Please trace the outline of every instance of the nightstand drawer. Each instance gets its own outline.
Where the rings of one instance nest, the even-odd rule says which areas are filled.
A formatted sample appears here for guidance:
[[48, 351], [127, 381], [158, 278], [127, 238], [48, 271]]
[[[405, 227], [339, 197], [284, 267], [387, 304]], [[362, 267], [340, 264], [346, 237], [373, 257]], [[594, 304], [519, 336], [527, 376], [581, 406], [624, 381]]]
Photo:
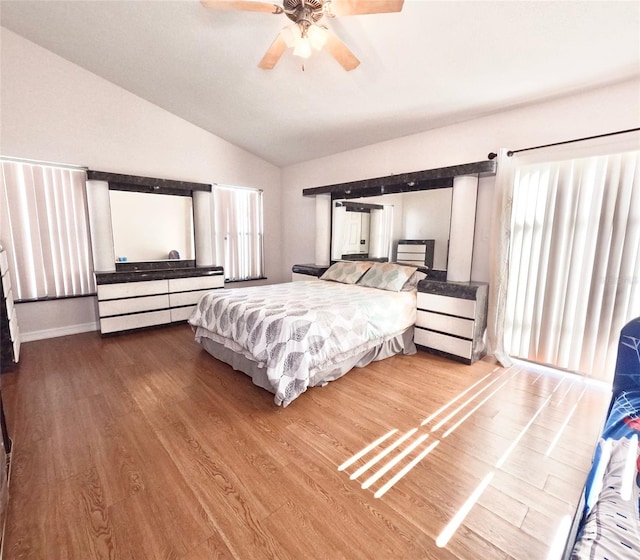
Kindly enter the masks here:
[[204, 290], [224, 287], [224, 276], [222, 274], [217, 275], [194, 277], [169, 279], [169, 292], [184, 292], [194, 290]]
[[469, 339], [472, 339], [474, 334], [474, 322], [473, 320], [450, 316], [426, 311], [418, 310], [417, 313], [416, 325], [430, 330], [437, 331]]
[[476, 300], [464, 299], [428, 293], [417, 292], [417, 307], [421, 310], [430, 311], [472, 319], [475, 319], [476, 309]]
[[414, 334], [414, 342], [419, 345], [444, 352], [470, 360], [472, 356], [473, 345], [472, 341], [429, 331], [420, 328], [416, 328]]

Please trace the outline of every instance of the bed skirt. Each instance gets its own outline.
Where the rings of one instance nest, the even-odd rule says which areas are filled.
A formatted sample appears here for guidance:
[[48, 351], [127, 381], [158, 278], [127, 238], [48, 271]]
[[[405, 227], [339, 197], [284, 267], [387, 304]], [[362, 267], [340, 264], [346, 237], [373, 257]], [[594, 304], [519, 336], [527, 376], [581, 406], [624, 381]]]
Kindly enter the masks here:
[[[313, 375], [309, 382], [309, 387], [322, 386], [341, 377], [355, 367], [364, 367], [374, 361], [379, 361], [397, 354], [411, 355], [416, 353], [416, 348], [413, 339], [414, 327], [412, 326], [394, 337], [385, 340], [372, 348], [336, 364], [331, 364], [327, 369], [323, 369]], [[235, 352], [221, 344], [203, 335], [200, 341], [205, 350], [215, 358], [229, 365], [235, 370], [240, 371], [251, 377], [254, 384], [272, 393], [276, 393], [269, 382], [265, 367], [260, 367], [258, 363], [241, 354]]]

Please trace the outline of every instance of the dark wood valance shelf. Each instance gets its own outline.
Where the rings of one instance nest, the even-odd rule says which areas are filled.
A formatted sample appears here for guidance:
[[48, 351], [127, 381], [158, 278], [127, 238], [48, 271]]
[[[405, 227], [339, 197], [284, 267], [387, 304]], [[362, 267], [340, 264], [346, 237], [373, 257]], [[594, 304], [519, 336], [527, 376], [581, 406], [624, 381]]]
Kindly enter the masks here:
[[497, 161], [491, 160], [407, 173], [331, 185], [303, 189], [303, 196], [313, 196], [323, 194], [331, 194], [333, 198], [349, 198], [434, 189], [453, 186], [453, 177], [467, 175], [490, 175], [496, 173]]
[[87, 179], [108, 182], [110, 190], [118, 190], [138, 192], [191, 196], [194, 191], [205, 191], [209, 192], [213, 189], [211, 184], [207, 184], [191, 182], [120, 174], [90, 170], [87, 170]]

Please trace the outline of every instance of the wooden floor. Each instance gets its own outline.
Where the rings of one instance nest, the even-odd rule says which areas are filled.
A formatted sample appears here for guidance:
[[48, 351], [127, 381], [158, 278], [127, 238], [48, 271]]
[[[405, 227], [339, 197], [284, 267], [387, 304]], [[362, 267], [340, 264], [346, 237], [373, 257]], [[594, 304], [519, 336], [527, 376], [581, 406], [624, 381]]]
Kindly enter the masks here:
[[[271, 394], [253, 385], [248, 377], [211, 358], [194, 342], [190, 329], [183, 325], [102, 339], [97, 332], [23, 344], [19, 373], [2, 376], [2, 391], [14, 444], [9, 510], [4, 543], [4, 558], [89, 560], [94, 558], [179, 559], [440, 559], [545, 559], [563, 518], [574, 513], [609, 398], [605, 390], [573, 376], [542, 374], [517, 367], [502, 369], [484, 360], [468, 367], [423, 353], [394, 357], [352, 372], [325, 387], [309, 390], [286, 408], [276, 407]], [[458, 517], [462, 522], [449, 539], [441, 533]], [[465, 503], [471, 508], [466, 515], [456, 514]]]

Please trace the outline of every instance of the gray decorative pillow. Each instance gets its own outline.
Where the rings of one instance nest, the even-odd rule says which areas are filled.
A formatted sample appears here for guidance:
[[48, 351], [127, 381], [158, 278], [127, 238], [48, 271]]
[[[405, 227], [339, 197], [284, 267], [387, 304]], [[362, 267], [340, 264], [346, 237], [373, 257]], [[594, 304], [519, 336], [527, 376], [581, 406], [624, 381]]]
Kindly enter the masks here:
[[320, 278], [322, 280], [329, 280], [349, 284], [355, 284], [369, 269], [373, 263], [370, 262], [354, 261], [341, 261], [333, 264]]
[[412, 291], [417, 289], [417, 286], [420, 281], [426, 278], [426, 274], [422, 272], [417, 270], [417, 271], [413, 273], [402, 287], [401, 291]]
[[359, 285], [393, 291], [400, 291], [407, 281], [416, 271], [416, 267], [403, 266], [393, 263], [374, 263], [364, 276], [358, 283]]

